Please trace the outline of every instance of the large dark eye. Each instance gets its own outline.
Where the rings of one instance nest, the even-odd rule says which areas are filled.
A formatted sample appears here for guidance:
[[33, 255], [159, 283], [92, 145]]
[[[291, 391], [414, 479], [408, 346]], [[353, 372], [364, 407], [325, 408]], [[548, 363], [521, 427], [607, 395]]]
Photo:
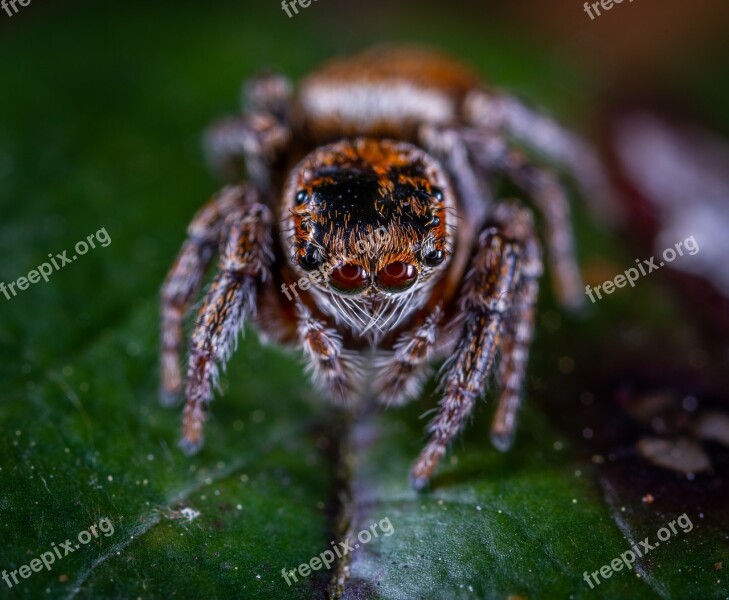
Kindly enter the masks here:
[[427, 266], [432, 267], [438, 266], [442, 263], [445, 258], [445, 254], [442, 250], [434, 249], [423, 255], [423, 261]]
[[299, 258], [299, 266], [306, 271], [312, 271], [319, 268], [324, 263], [320, 253], [312, 246], [310, 245], [306, 250], [305, 254]]
[[390, 291], [401, 291], [411, 286], [417, 280], [417, 271], [413, 265], [401, 261], [397, 261], [389, 264], [378, 272], [378, 282], [381, 287]]
[[297, 205], [300, 205], [308, 201], [309, 197], [308, 193], [304, 190], [299, 190], [295, 197], [295, 201]]
[[346, 264], [330, 272], [330, 284], [339, 291], [344, 292], [356, 292], [366, 287], [369, 282], [366, 271], [361, 266], [350, 264]]

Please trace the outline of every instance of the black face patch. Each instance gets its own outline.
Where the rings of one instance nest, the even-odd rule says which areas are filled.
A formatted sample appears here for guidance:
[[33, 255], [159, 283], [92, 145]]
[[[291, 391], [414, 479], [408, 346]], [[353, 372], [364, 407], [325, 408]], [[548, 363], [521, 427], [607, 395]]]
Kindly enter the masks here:
[[377, 201], [379, 197], [378, 188], [378, 179], [375, 174], [352, 170], [338, 169], [319, 175], [329, 181], [313, 188], [313, 197], [310, 205], [312, 211], [323, 217], [328, 221], [344, 226], [344, 219], [350, 224], [371, 224], [378, 220]]
[[[317, 177], [324, 181], [312, 188], [312, 196], [309, 206], [312, 215], [316, 215], [316, 221], [320, 223], [328, 223], [343, 231], [348, 232], [354, 228], [370, 226], [375, 229], [394, 223], [421, 231], [424, 236], [433, 220], [433, 216], [430, 210], [431, 195], [426, 190], [420, 189], [409, 183], [399, 182], [396, 173], [381, 180], [375, 173], [354, 169], [331, 168], [319, 172]], [[393, 191], [385, 190], [385, 183]]]

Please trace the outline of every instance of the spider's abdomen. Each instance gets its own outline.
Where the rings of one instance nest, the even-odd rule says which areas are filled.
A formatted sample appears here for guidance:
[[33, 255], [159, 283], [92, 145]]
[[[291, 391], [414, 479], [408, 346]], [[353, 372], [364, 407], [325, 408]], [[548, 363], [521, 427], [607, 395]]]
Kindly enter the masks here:
[[478, 77], [458, 62], [438, 53], [418, 48], [377, 48], [355, 56], [331, 61], [302, 82], [297, 99], [301, 114], [306, 115], [304, 126], [316, 141], [329, 141], [339, 137], [361, 135], [413, 139], [419, 124], [452, 122], [460, 120], [460, 108], [464, 97], [470, 90], [481, 85]]

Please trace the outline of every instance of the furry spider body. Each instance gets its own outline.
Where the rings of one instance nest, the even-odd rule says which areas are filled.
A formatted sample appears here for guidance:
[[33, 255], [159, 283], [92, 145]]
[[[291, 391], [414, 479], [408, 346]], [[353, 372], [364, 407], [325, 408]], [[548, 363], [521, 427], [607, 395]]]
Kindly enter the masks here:
[[[206, 141], [213, 167], [232, 182], [198, 212], [162, 290], [162, 395], [167, 402], [182, 394], [186, 398], [181, 446], [188, 452], [201, 447], [202, 428], [220, 366], [228, 359], [242, 325], [249, 320], [265, 339], [302, 348], [316, 384], [336, 405], [350, 405], [370, 380], [370, 390], [381, 403], [395, 406], [417, 398], [431, 363], [444, 357], [440, 408], [428, 429], [431, 438], [412, 469], [411, 482], [418, 489], [425, 485], [486, 387], [490, 372], [495, 370], [501, 391], [492, 426], [492, 442], [502, 450], [511, 445], [533, 329], [535, 305], [542, 268], [541, 253], [529, 210], [514, 200], [495, 201], [490, 194], [492, 177], [504, 174], [524, 190], [544, 216], [547, 249], [559, 297], [570, 306], [584, 298], [573, 251], [567, 199], [558, 179], [506, 142], [513, 137], [569, 170], [589, 195], [604, 192], [602, 173], [588, 147], [577, 137], [509, 96], [487, 89], [471, 71], [442, 55], [419, 49], [388, 48], [334, 61], [305, 79], [296, 90], [282, 75], [267, 75], [251, 81], [244, 89], [244, 113], [212, 126]], [[217, 250], [220, 256], [216, 275], [200, 310], [191, 339], [186, 381], [181, 377], [182, 321]], [[245, 166], [246, 181], [239, 181], [240, 166]], [[298, 284], [294, 298], [285, 290]]]

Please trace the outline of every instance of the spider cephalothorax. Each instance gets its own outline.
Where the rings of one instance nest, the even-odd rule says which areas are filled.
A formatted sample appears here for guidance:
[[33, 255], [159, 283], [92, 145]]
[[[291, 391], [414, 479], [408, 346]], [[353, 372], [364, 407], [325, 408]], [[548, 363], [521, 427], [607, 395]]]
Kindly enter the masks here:
[[[591, 199], [598, 199], [608, 190], [599, 163], [587, 145], [551, 120], [503, 93], [487, 89], [470, 70], [439, 54], [414, 48], [385, 48], [334, 61], [308, 76], [297, 88], [279, 74], [254, 79], [245, 87], [245, 113], [213, 126], [207, 139], [211, 161], [219, 172], [235, 181], [201, 209], [188, 229], [188, 238], [165, 282], [162, 297], [162, 393], [168, 402], [184, 391], [186, 402], [181, 445], [190, 452], [201, 446], [203, 425], [220, 367], [227, 360], [243, 323], [249, 319], [264, 340], [301, 347], [316, 383], [333, 402], [346, 406], [365, 387], [381, 403], [395, 406], [418, 397], [431, 362], [448, 357], [443, 366], [440, 407], [428, 430], [431, 437], [411, 471], [412, 484], [419, 489], [429, 480], [451, 441], [465, 423], [494, 370], [501, 389], [491, 431], [493, 444], [505, 450], [512, 441], [531, 339], [542, 259], [530, 211], [516, 200], [493, 200], [493, 181], [497, 175], [514, 181], [544, 216], [548, 254], [558, 297], [568, 305], [578, 305], [583, 296], [573, 252], [567, 198], [557, 177], [511, 145], [514, 138], [572, 172]], [[185, 383], [180, 368], [183, 318], [196, 296], [217, 248], [220, 253], [219, 267], [194, 325]], [[244, 165], [247, 181], [240, 181], [239, 166]]]
[[283, 242], [289, 249], [292, 263], [299, 275], [316, 271], [319, 277], [313, 277], [311, 291], [320, 307], [336, 320], [344, 321], [358, 334], [370, 333], [375, 337], [394, 327], [428, 299], [427, 290], [447, 265], [453, 240], [451, 220], [455, 220], [452, 194], [445, 175], [435, 160], [412, 144], [388, 140], [358, 138], [325, 146], [312, 152], [293, 170], [285, 188], [282, 202]]

